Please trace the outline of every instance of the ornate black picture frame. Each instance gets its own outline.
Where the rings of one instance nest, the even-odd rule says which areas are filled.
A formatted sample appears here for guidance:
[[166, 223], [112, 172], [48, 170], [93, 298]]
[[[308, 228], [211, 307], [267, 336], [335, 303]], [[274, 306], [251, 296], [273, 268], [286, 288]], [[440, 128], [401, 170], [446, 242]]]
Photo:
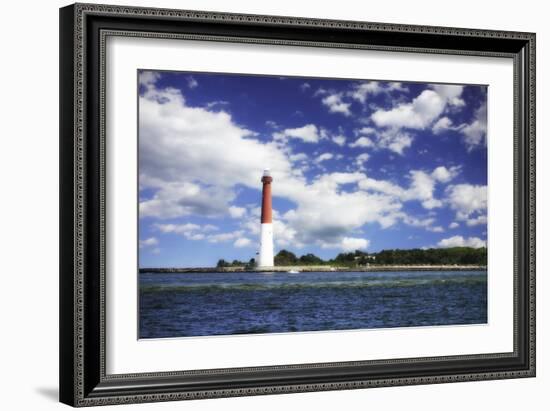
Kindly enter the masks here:
[[[60, 401], [75, 406], [84, 406], [360, 388], [528, 377], [535, 377], [535, 34], [531, 33], [297, 18], [83, 4], [76, 4], [60, 9], [60, 236]], [[110, 375], [105, 372], [106, 343], [105, 264], [105, 233], [107, 228], [105, 210], [105, 66], [105, 41], [108, 36], [122, 36], [323, 47], [509, 58], [514, 62], [514, 220], [509, 222], [514, 225], [514, 352], [421, 358], [361, 360], [351, 362], [281, 365], [258, 367], [196, 370], [175, 370], [168, 372]]]

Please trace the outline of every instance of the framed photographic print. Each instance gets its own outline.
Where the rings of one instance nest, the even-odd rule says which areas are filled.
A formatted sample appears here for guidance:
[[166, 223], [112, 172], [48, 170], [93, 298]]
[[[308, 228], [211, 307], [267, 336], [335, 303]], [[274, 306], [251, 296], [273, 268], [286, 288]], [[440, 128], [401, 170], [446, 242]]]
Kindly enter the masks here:
[[60, 148], [61, 152], [60, 401], [80, 406], [527, 377], [535, 374], [535, 34], [526, 33], [97, 5], [77, 4], [60, 9]]

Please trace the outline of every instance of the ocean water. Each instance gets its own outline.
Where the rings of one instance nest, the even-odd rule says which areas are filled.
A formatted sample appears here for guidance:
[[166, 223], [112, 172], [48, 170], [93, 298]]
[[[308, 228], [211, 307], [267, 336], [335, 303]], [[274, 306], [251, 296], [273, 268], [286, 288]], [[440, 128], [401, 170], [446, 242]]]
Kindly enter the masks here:
[[141, 273], [139, 279], [140, 284], [139, 303], [140, 314], [139, 329], [140, 338], [152, 338], [333, 330], [367, 329], [371, 328], [470, 324], [487, 324], [487, 271], [427, 271], [423, 272], [340, 272], [280, 273]]

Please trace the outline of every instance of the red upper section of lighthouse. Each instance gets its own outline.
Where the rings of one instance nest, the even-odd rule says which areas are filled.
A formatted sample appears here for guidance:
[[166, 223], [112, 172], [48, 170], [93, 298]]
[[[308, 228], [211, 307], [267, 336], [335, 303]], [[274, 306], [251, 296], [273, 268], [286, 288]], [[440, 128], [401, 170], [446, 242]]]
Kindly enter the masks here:
[[265, 170], [263, 176], [261, 180], [263, 184], [262, 195], [262, 200], [261, 223], [263, 224], [268, 223], [272, 223], [272, 205], [271, 184], [273, 179], [270, 175], [268, 170]]

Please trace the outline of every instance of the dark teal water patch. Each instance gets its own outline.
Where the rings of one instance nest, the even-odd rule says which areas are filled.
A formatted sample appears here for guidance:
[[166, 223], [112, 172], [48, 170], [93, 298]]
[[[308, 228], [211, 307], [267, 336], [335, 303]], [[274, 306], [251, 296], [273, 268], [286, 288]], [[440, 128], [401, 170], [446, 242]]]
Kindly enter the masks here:
[[226, 273], [168, 274], [140, 273], [140, 338], [150, 338], [310, 331], [463, 324], [481, 324], [487, 322], [487, 273], [478, 271], [458, 272], [321, 272], [292, 274], [288, 273]]

